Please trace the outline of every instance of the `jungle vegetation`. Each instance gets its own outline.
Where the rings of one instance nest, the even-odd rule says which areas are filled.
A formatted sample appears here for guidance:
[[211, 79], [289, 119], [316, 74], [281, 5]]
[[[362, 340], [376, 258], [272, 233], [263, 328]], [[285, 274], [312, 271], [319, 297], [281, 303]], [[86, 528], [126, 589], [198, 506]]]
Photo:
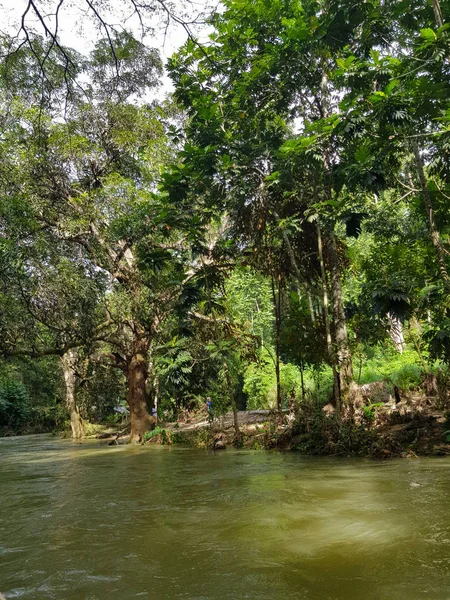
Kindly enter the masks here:
[[[225, 0], [207, 17], [209, 40], [199, 42], [188, 18], [157, 2], [168, 25], [174, 19], [188, 30], [188, 40], [164, 66], [159, 49], [143, 43], [135, 32], [101, 23], [103, 36], [87, 56], [75, 52], [41, 18], [34, 29], [24, 17], [19, 35], [2, 33], [0, 50], [0, 427], [4, 433], [49, 430], [71, 424], [73, 437], [82, 437], [86, 422], [115, 422], [115, 406], [129, 408], [132, 441], [139, 441], [154, 427], [153, 406], [170, 420], [185, 408], [196, 409], [210, 396], [218, 411], [330, 404], [342, 419], [351, 418], [354, 390], [365, 383], [383, 379], [402, 391], [436, 379], [446, 386], [450, 349], [449, 261], [450, 151], [450, 4], [447, 0]], [[158, 86], [165, 69], [173, 80], [173, 93], [165, 96]], [[152, 11], [132, 3], [148, 30]], [[39, 17], [40, 2], [30, 2], [27, 10]], [[97, 2], [89, 2], [94, 18], [99, 18]]]

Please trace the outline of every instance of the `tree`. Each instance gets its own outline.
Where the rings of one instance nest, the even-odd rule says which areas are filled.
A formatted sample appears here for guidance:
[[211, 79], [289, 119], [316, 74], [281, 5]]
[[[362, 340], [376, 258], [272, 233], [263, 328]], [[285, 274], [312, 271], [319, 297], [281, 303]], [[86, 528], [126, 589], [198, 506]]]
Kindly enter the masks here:
[[[153, 424], [148, 412], [146, 391], [150, 348], [162, 322], [179, 296], [184, 280], [193, 278], [186, 273], [189, 237], [200, 239], [201, 231], [192, 211], [180, 212], [155, 190], [158, 170], [170, 154], [166, 133], [169, 117], [162, 107], [146, 105], [136, 106], [126, 101], [129, 96], [136, 93], [136, 60], [142, 72], [140, 80], [145, 87], [155, 83], [160, 66], [151, 51], [148, 62], [142, 59], [146, 52], [127, 36], [116, 37], [117, 52], [129, 65], [131, 80], [125, 79], [120, 89], [111, 90], [107, 100], [102, 94], [101, 76], [110, 77], [101, 42], [87, 67], [94, 69], [102, 62], [91, 85], [92, 103], [72, 105], [70, 117], [63, 123], [53, 120], [39, 109], [18, 104], [4, 145], [8, 160], [5, 165], [6, 180], [3, 230], [8, 242], [21, 237], [20, 219], [23, 211], [33, 226], [19, 247], [23, 255], [32, 250], [40, 262], [39, 279], [35, 269], [24, 263], [22, 271], [29, 286], [34, 280], [48, 297], [55, 292], [57, 301], [65, 298], [70, 305], [72, 319], [58, 307], [42, 316], [42, 302], [38, 300], [39, 310], [33, 315], [36, 296], [31, 290], [23, 296], [33, 327], [40, 320], [48, 337], [40, 340], [39, 347], [26, 350], [31, 355], [53, 352], [65, 355], [72, 347], [103, 344], [100, 360], [106, 360], [124, 372], [127, 383], [127, 401], [130, 407], [132, 441], [138, 441]], [[103, 295], [85, 295], [82, 278], [88, 286], [99, 280], [104, 290]], [[58, 265], [52, 268], [42, 250], [41, 243], [45, 243]], [[17, 344], [17, 339], [12, 339], [8, 352], [25, 352]], [[67, 272], [67, 286], [58, 280]], [[33, 339], [28, 329], [23, 338]], [[86, 306], [86, 300], [91, 297], [93, 306]], [[78, 279], [73, 278], [72, 271], [80, 273]], [[48, 284], [56, 277], [58, 286]], [[89, 327], [80, 327], [86, 319]], [[68, 293], [74, 286], [77, 294]]]
[[[340, 51], [319, 41], [332, 15], [336, 22], [342, 15], [320, 11], [315, 4], [282, 3], [271, 4], [259, 2], [250, 6], [229, 2], [224, 13], [216, 16], [210, 45], [200, 50], [190, 41], [179, 56], [172, 59], [171, 70], [177, 90], [176, 94], [191, 116], [185, 153], [190, 159], [179, 170], [175, 190], [183, 183], [186, 193], [205, 194], [211, 202], [230, 211], [234, 229], [256, 248], [258, 236], [271, 229], [281, 238], [290, 261], [290, 270], [305, 288], [320, 271], [317, 250], [317, 231], [304, 215], [313, 206], [334, 202], [333, 194], [340, 193], [333, 180], [333, 147], [329, 135], [312, 149], [310, 131], [319, 119], [331, 132], [336, 116], [331, 113], [335, 103], [325, 70], [327, 52]], [[340, 263], [334, 231], [335, 218], [324, 219], [328, 273], [322, 279], [323, 286], [332, 288], [333, 346], [330, 357], [338, 375], [335, 391], [336, 398], [347, 397], [352, 374], [351, 360], [343, 306]], [[292, 136], [293, 117], [300, 118], [306, 123], [301, 134]], [[351, 33], [338, 42], [343, 47]]]
[[[100, 0], [86, 0], [81, 6], [64, 0], [53, 0], [49, 3], [42, 0], [27, 0], [23, 8], [17, 11], [15, 22], [9, 23], [10, 28], [8, 42], [4, 45], [0, 54], [0, 59], [7, 65], [11, 59], [14, 63], [24, 50], [44, 86], [50, 78], [49, 73], [52, 69], [52, 55], [63, 67], [64, 79], [69, 97], [73, 85], [79, 87], [77, 63], [61, 36], [61, 30], [64, 20], [81, 27], [88, 21], [103, 38], [101, 50], [97, 45], [97, 50], [114, 65], [114, 80], [120, 87], [123, 76], [120, 65], [123, 57], [116, 44], [116, 39], [124, 34], [123, 28], [113, 24], [122, 22], [133, 26], [143, 42], [149, 36], [154, 37], [155, 27], [161, 30], [165, 39], [169, 30], [182, 29], [187, 36], [193, 39], [193, 33], [199, 25], [203, 25], [211, 9], [207, 3], [201, 6], [188, 0], [174, 4], [165, 0], [152, 0], [145, 2], [133, 0], [128, 0], [116, 6], [113, 13], [110, 7]], [[48, 42], [43, 52], [39, 39], [43, 36]]]

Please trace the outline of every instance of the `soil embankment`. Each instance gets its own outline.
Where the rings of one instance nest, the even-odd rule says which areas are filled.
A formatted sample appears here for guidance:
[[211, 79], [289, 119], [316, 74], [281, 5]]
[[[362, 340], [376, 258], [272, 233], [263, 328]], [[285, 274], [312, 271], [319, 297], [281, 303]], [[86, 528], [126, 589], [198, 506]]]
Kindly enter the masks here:
[[399, 456], [430, 455], [450, 455], [450, 427], [445, 413], [435, 408], [432, 403], [425, 401], [422, 396], [411, 394], [394, 408], [385, 405], [376, 407], [361, 417], [357, 415], [355, 419], [340, 422], [334, 414], [312, 407], [305, 407], [296, 415], [284, 412], [281, 416], [272, 411], [242, 411], [238, 413], [239, 436], [236, 435], [233, 414], [229, 413], [209, 424], [203, 413], [183, 422], [160, 424], [160, 432], [147, 441], [151, 443], [181, 443], [199, 447], [222, 448], [228, 445], [254, 449], [271, 449], [294, 450], [309, 454], [330, 455], [359, 455], [385, 458]]
[[[237, 432], [232, 412], [216, 418], [210, 423], [204, 411], [186, 415], [184, 419], [170, 423], [160, 422], [155, 430], [147, 435], [146, 443], [179, 444], [215, 449], [222, 449], [230, 445], [253, 449], [269, 449], [292, 450], [314, 455], [348, 455], [371, 456], [384, 458], [400, 456], [431, 455], [450, 455], [450, 420], [448, 414], [435, 398], [427, 396], [420, 392], [402, 393], [401, 398], [395, 398], [374, 387], [369, 397], [359, 396], [343, 419], [339, 419], [330, 405], [324, 407], [309, 403], [304, 404], [294, 412], [285, 411], [281, 414], [267, 410], [239, 411], [237, 417], [239, 427]], [[110, 444], [126, 443], [130, 440], [126, 430], [112, 434], [103, 434]]]

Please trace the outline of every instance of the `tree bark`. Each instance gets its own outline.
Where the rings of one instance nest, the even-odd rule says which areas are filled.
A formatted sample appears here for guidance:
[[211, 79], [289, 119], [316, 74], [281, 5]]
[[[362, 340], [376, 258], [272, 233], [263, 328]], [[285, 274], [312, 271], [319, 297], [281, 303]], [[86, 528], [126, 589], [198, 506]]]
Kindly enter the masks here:
[[224, 361], [224, 368], [227, 384], [229, 391], [231, 402], [232, 409], [235, 434], [234, 443], [238, 445], [241, 439], [241, 434], [239, 426], [238, 413], [235, 396], [234, 389], [228, 365], [226, 361]]
[[302, 397], [302, 401], [306, 400], [305, 399], [305, 393], [304, 374], [304, 367], [302, 354], [300, 352], [300, 358], [299, 363], [301, 382]]
[[438, 28], [442, 27], [444, 23], [443, 22], [443, 17], [441, 8], [439, 0], [432, 0], [433, 10], [435, 18], [435, 21]]
[[[339, 402], [336, 403], [339, 415], [342, 408], [342, 402], [347, 402], [350, 386], [353, 379], [353, 373], [350, 350], [348, 340], [345, 315], [343, 305], [340, 267], [334, 232], [331, 227], [327, 235], [327, 253], [329, 265], [330, 281], [334, 327], [335, 346], [333, 353], [336, 359], [337, 381], [335, 373], [333, 372], [335, 384], [338, 383], [338, 392]], [[327, 118], [331, 112], [330, 105], [329, 79], [325, 62], [322, 72], [321, 89], [320, 99], [316, 99], [322, 118]], [[331, 176], [332, 171], [331, 148], [329, 147], [324, 151], [323, 162], [325, 178], [323, 193], [324, 200], [329, 200], [331, 196], [332, 185]], [[324, 286], [326, 287], [326, 279], [323, 271]], [[323, 260], [320, 268], [324, 270]]]
[[387, 315], [389, 324], [389, 335], [397, 351], [401, 354], [403, 353], [405, 347], [405, 343], [403, 333], [403, 327], [401, 322], [399, 318], [389, 312]]
[[148, 351], [149, 343], [144, 339], [137, 339], [133, 345], [133, 354], [127, 358], [126, 375], [128, 389], [126, 398], [130, 412], [131, 433], [130, 442], [141, 443], [143, 440], [145, 433], [153, 429], [155, 421], [153, 417], [148, 413], [146, 387], [148, 375]]
[[277, 411], [281, 413], [281, 387], [280, 364], [281, 323], [281, 295], [280, 282], [278, 278], [278, 298], [276, 293], [275, 286], [274, 276], [272, 276], [272, 294], [275, 317], [275, 344], [276, 356], [275, 365], [276, 379]]
[[158, 421], [158, 415], [159, 390], [159, 379], [158, 375], [155, 370], [154, 365], [154, 360], [150, 351], [149, 368], [148, 385], [150, 400], [150, 404], [152, 408], [152, 415], [155, 419], [155, 426]]
[[308, 288], [307, 293], [308, 301], [309, 305], [311, 320], [312, 324], [315, 325], [315, 315], [313, 301], [311, 292]]
[[83, 437], [84, 433], [83, 424], [76, 401], [76, 397], [75, 386], [76, 382], [75, 367], [77, 355], [75, 349], [70, 349], [61, 358], [62, 363], [66, 388], [66, 406], [70, 415], [70, 419], [73, 439], [79, 439]]
[[337, 410], [337, 414], [341, 414], [341, 401], [339, 377], [336, 364], [337, 362], [336, 356], [332, 342], [331, 332], [329, 318], [329, 310], [328, 287], [323, 252], [323, 245], [321, 232], [319, 224], [317, 224], [318, 253], [322, 280], [323, 300], [324, 318], [325, 324], [327, 348], [330, 364], [333, 374], [333, 399]]
[[341, 401], [347, 402], [350, 386], [353, 380], [353, 371], [351, 355], [348, 339], [345, 314], [344, 310], [340, 268], [335, 236], [333, 231], [331, 230], [328, 237], [328, 252], [333, 308], [333, 314], [335, 329], [335, 336], [337, 360], [339, 379], [340, 395]]

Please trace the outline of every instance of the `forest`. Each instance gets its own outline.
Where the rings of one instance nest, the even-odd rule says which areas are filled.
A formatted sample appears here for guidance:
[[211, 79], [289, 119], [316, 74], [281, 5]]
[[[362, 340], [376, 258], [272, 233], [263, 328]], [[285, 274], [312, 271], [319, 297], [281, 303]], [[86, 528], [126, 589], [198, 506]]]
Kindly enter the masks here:
[[[354, 454], [450, 453], [450, 4], [449, 0], [224, 0], [212, 10], [205, 8], [203, 25], [192, 24], [186, 13], [174, 12], [170, 3], [129, 3], [146, 33], [110, 24], [100, 1], [85, 4], [100, 33], [86, 54], [72, 48], [58, 32], [58, 8], [50, 23], [39, 1], [25, 3], [20, 29], [0, 32], [0, 436], [62, 431], [76, 439], [102, 432], [122, 432], [130, 442], [188, 440], [176, 432], [186, 420], [213, 424], [197, 431], [196, 443], [217, 444], [221, 420], [232, 412], [230, 444], [291, 448], [314, 454]], [[148, 33], [152, 27], [170, 29], [174, 22], [183, 27], [185, 41], [166, 62]], [[249, 414], [264, 415], [261, 425], [244, 426]], [[160, 14], [160, 25], [150, 24], [150, 16]]]

